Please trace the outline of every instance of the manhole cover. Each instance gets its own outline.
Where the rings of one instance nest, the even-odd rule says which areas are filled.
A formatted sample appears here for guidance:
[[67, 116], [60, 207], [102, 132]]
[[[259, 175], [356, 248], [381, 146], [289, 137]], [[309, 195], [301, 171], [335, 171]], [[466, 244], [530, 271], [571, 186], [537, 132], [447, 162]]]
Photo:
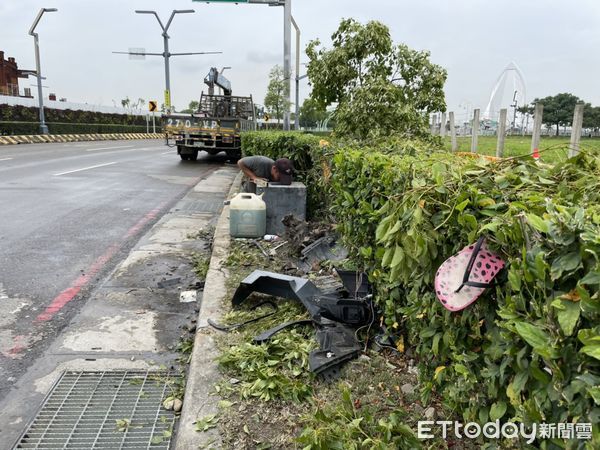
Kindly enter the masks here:
[[176, 414], [161, 407], [164, 399], [170, 396], [181, 379], [177, 374], [155, 371], [106, 371], [104, 372], [64, 372], [45, 400], [37, 415], [20, 438], [14, 449], [136, 449], [140, 448], [161, 449], [169, 449]]

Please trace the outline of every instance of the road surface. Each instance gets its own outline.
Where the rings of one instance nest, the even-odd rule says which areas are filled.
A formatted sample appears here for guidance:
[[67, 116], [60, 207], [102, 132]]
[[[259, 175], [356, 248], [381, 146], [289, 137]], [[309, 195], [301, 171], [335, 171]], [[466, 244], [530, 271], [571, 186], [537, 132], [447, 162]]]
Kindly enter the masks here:
[[4, 146], [0, 148], [0, 401], [19, 377], [43, 352], [85, 302], [88, 294], [128, 252], [139, 238], [195, 184], [225, 163], [225, 156], [207, 157], [196, 162], [181, 162], [175, 150], [164, 146], [163, 141], [142, 140], [138, 141], [113, 141]]

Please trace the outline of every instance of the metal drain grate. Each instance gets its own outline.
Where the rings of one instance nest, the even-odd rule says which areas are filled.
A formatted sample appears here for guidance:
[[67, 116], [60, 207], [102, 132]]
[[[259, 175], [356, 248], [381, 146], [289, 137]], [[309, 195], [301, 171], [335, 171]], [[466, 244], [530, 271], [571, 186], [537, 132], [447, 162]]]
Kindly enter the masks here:
[[49, 394], [37, 415], [14, 448], [19, 449], [134, 449], [138, 448], [169, 449], [176, 414], [161, 407], [163, 400], [170, 395], [174, 386], [180, 379], [178, 375], [166, 372], [150, 371], [107, 371], [105, 372], [65, 372]]

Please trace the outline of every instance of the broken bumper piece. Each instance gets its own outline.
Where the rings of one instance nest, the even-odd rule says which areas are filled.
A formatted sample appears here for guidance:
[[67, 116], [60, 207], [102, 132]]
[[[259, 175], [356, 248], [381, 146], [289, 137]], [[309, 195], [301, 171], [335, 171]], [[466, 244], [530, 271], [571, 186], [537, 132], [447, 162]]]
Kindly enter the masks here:
[[[311, 320], [294, 321], [281, 324], [255, 337], [254, 341], [260, 343], [265, 342], [284, 329], [292, 326], [305, 325], [312, 323], [316, 330], [316, 337], [320, 348], [310, 353], [309, 364], [311, 371], [329, 380], [339, 377], [341, 365], [358, 356], [361, 350], [361, 345], [356, 338], [354, 327], [364, 326], [373, 320], [373, 309], [371, 303], [363, 298], [348, 298], [345, 292], [324, 293], [309, 280], [282, 274], [258, 270], [242, 280], [232, 299], [233, 306], [238, 306], [254, 292], [285, 298], [301, 302], [310, 314]], [[352, 278], [347, 275], [343, 281], [348, 291], [369, 297], [365, 289], [357, 289], [357, 283], [346, 283]], [[368, 285], [359, 283], [360, 287]]]

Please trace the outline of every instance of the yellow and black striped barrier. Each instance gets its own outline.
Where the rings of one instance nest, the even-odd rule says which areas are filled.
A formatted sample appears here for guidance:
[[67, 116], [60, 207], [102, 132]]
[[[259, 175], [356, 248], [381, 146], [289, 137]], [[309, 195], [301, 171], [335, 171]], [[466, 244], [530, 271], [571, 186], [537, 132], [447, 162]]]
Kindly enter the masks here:
[[118, 140], [151, 139], [162, 139], [165, 135], [158, 133], [112, 133], [110, 134], [76, 134], [54, 135], [27, 135], [5, 136], [0, 136], [0, 145], [21, 144], [48, 143], [61, 143], [66, 142], [89, 141]]

